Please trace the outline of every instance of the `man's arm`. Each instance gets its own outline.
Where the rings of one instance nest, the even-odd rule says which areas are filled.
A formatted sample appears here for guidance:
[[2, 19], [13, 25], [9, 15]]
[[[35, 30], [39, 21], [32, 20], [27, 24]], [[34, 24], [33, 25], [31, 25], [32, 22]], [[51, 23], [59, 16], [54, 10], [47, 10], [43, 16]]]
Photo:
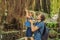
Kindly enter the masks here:
[[34, 32], [40, 28], [38, 27], [33, 25], [33, 23], [31, 23], [31, 28], [32, 32]]

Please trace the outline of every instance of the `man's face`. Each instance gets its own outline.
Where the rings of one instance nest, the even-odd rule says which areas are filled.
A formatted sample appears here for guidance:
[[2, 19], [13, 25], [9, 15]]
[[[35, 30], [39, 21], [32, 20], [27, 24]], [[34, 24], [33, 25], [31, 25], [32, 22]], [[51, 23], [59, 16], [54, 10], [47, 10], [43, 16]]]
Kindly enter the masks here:
[[38, 20], [41, 20], [41, 15], [40, 13], [37, 17]]

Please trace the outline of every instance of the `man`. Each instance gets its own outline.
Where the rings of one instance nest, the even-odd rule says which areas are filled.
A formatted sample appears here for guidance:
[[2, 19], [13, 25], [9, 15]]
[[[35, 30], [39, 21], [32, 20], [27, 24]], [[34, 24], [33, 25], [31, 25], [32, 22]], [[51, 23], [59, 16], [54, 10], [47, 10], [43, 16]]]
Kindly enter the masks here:
[[35, 25], [32, 24], [34, 23], [33, 20], [29, 20], [31, 24], [31, 29], [33, 33], [34, 31], [34, 40], [42, 40], [41, 36], [42, 38], [42, 34], [44, 29], [44, 22], [43, 21], [45, 20], [45, 16], [43, 14], [39, 14], [37, 18], [38, 22], [37, 21]]

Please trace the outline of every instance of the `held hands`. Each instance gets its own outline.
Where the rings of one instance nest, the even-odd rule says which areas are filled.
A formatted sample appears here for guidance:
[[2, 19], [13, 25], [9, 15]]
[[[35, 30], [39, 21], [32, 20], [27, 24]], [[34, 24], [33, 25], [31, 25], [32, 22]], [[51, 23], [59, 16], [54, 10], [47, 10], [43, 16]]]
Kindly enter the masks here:
[[34, 23], [34, 20], [29, 20], [30, 23]]

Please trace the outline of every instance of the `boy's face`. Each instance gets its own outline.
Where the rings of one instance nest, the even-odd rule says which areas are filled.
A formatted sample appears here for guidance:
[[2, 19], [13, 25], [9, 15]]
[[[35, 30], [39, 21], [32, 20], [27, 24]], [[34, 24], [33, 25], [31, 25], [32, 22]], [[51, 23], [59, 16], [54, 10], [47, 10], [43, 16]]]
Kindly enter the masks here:
[[29, 12], [29, 16], [32, 16], [33, 15], [32, 12]]

